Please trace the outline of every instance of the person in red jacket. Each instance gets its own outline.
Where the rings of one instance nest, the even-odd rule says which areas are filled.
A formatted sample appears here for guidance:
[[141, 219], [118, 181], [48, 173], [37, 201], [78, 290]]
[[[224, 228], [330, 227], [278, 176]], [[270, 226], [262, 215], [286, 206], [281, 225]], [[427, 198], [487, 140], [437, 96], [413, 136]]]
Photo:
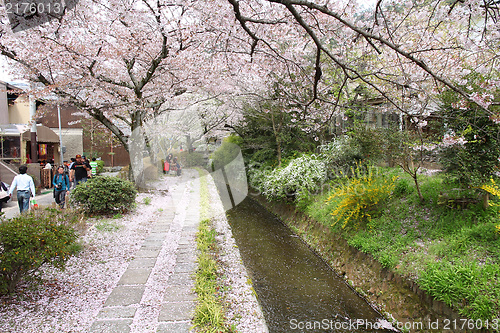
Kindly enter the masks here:
[[163, 168], [164, 174], [168, 174], [171, 168], [171, 166], [173, 155], [171, 154], [169, 154], [166, 159], [164, 163], [164, 170]]

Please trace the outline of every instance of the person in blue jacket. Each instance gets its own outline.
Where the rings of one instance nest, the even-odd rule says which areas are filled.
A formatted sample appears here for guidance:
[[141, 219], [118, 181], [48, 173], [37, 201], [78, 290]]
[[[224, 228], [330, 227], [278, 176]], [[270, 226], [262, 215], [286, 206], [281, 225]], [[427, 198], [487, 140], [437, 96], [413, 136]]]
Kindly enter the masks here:
[[64, 171], [64, 166], [59, 166], [55, 175], [53, 179], [54, 190], [54, 194], [55, 202], [59, 205], [62, 210], [65, 204], [66, 192], [70, 190], [70, 184], [68, 175]]

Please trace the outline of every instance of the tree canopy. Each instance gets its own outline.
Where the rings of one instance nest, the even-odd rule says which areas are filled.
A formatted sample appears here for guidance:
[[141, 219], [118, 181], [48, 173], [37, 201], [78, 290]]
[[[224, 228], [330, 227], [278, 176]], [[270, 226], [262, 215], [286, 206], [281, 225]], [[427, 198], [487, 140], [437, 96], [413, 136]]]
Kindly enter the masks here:
[[[475, 103], [493, 119], [500, 119], [492, 105], [496, 103], [489, 92], [498, 88], [499, 13], [497, 2], [492, 0], [418, 0], [394, 1], [378, 0], [374, 8], [364, 9], [354, 1], [260, 0], [224, 0], [173, 2], [165, 0], [81, 0], [57, 19], [23, 31], [12, 32], [6, 18], [5, 8], [1, 8], [0, 53], [9, 59], [17, 76], [39, 84], [32, 93], [39, 95], [54, 93], [74, 104], [105, 125], [128, 148], [130, 134], [149, 120], [171, 110], [183, 109], [201, 99], [216, 98], [216, 105], [227, 104], [227, 108], [243, 110], [252, 100], [262, 104], [271, 95], [279, 97], [271, 103], [283, 105], [287, 113], [294, 114], [295, 125], [321, 131], [335, 115], [343, 115], [358, 98], [384, 97], [392, 109], [409, 114], [422, 113], [445, 89], [455, 92], [464, 103]], [[483, 90], [467, 89], [472, 84], [470, 72], [481, 74]], [[229, 121], [227, 117], [217, 121], [220, 126]], [[214, 130], [216, 126], [202, 124]], [[279, 94], [274, 94], [279, 83]]]

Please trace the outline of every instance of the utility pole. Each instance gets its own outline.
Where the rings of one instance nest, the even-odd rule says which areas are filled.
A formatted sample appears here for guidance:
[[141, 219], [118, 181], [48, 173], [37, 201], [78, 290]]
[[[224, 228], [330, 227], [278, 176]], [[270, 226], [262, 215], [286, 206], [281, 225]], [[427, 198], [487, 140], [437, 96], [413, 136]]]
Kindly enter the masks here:
[[30, 93], [29, 100], [30, 119], [31, 127], [30, 135], [31, 143], [31, 162], [33, 163], [37, 163], [38, 161], [38, 150], [37, 139], [36, 116], [36, 99]]

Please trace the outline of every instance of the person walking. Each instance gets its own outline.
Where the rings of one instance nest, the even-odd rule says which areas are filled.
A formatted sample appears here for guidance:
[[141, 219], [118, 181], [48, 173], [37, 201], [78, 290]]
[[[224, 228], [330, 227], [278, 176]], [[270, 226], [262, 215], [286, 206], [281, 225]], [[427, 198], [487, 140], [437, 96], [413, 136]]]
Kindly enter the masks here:
[[168, 154], [164, 163], [164, 174], [166, 174], [168, 175], [171, 168], [171, 165], [170, 165], [172, 162], [173, 156], [172, 154]]
[[35, 186], [32, 177], [26, 174], [27, 170], [27, 166], [22, 164], [19, 168], [19, 173], [21, 174], [15, 176], [10, 187], [9, 192], [9, 196], [11, 197], [14, 190], [17, 188], [17, 197], [19, 209], [21, 214], [29, 210], [29, 205], [30, 197], [35, 198]]
[[69, 170], [70, 163], [68, 161], [64, 161], [63, 164], [64, 172], [66, 176], [67, 174], [69, 180]]
[[61, 209], [64, 209], [67, 191], [70, 191], [70, 185], [69, 178], [64, 172], [64, 166], [59, 166], [56, 174], [53, 179], [54, 191], [54, 196], [56, 204], [58, 204]]
[[71, 158], [71, 163], [69, 163], [68, 168], [68, 176], [70, 180], [70, 189], [74, 189], [76, 186], [75, 182], [74, 181], [71, 177], [71, 174], [70, 176], [72, 166], [76, 163], [76, 159], [75, 158]]
[[92, 160], [89, 164], [91, 167], [91, 178], [93, 178], [97, 175], [98, 167], [98, 163], [96, 159], [97, 158], [92, 158]]
[[172, 162], [173, 166], [173, 170], [175, 170], [177, 176], [180, 176], [181, 174], [181, 167], [178, 161], [177, 157], [174, 157]]
[[79, 183], [86, 182], [88, 179], [88, 173], [91, 169], [90, 165], [86, 162], [83, 160], [81, 155], [76, 155], [76, 160], [71, 167], [70, 172], [70, 178], [69, 176], [70, 181], [74, 181], [75, 182], [75, 186], [79, 184]]
[[92, 165], [91, 167], [90, 162], [88, 158], [84, 155], [82, 155], [82, 160], [84, 163], [89, 165], [90, 166], [90, 170], [87, 170], [87, 179], [92, 178]]

